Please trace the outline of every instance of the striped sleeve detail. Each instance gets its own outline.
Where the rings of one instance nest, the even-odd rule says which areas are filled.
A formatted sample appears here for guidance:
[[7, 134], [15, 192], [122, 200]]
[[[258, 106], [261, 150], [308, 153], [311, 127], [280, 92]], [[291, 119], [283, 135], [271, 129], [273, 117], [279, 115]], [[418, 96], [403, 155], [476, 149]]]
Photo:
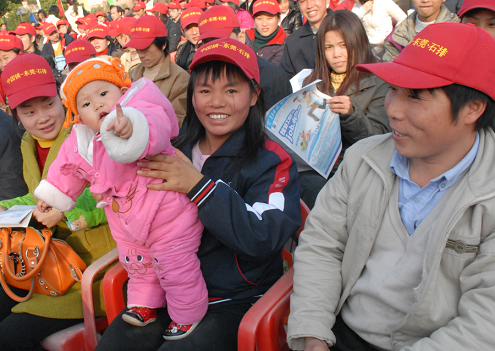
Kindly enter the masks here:
[[269, 191], [270, 194], [278, 192], [282, 193], [287, 185], [290, 183], [290, 172], [293, 162], [290, 156], [280, 145], [275, 142], [268, 140], [265, 144], [265, 148], [275, 154], [279, 157], [281, 162], [277, 165], [275, 173], [275, 177], [273, 182], [270, 186]]
[[216, 182], [208, 178], [204, 177], [187, 195], [193, 203], [200, 207], [204, 202], [216, 188]]

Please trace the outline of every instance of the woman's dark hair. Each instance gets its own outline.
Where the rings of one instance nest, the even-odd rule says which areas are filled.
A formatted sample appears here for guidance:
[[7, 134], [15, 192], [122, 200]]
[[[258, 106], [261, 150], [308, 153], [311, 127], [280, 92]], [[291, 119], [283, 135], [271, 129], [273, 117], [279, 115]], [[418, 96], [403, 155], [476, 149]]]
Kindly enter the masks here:
[[123, 16], [125, 12], [125, 10], [120, 6], [116, 5], [112, 5], [111, 7], [110, 5], [110, 11], [112, 8], [116, 8], [117, 12], [122, 14]]
[[183, 147], [188, 144], [195, 144], [205, 136], [205, 129], [199, 120], [194, 108], [192, 100], [193, 100], [194, 88], [198, 79], [203, 79], [204, 83], [209, 80], [215, 81], [220, 79], [224, 74], [230, 81], [234, 76], [249, 82], [250, 87], [252, 94], [258, 94], [258, 99], [255, 105], [250, 108], [248, 116], [242, 128], [244, 128], [246, 135], [244, 148], [242, 148], [243, 154], [239, 156], [244, 160], [251, 160], [256, 157], [259, 150], [263, 147], [265, 142], [264, 123], [264, 115], [265, 113], [259, 87], [254, 81], [248, 79], [242, 71], [235, 65], [219, 61], [215, 61], [202, 64], [198, 66], [192, 71], [188, 86], [187, 103], [187, 114], [181, 129], [181, 133], [174, 143], [178, 148]]
[[[358, 89], [361, 79], [370, 74], [358, 71], [354, 68], [358, 64], [370, 63], [377, 62], [371, 50], [366, 32], [360, 19], [352, 12], [345, 10], [340, 10], [335, 12], [330, 12], [324, 19], [321, 24], [317, 33], [316, 65], [313, 73], [304, 81], [305, 85], [317, 79], [322, 80], [319, 87], [321, 91], [327, 94], [343, 95], [354, 83]], [[347, 63], [346, 76], [338, 90], [334, 92], [331, 84], [330, 77], [331, 69], [330, 69], [325, 56], [325, 34], [331, 31], [335, 31], [340, 32], [346, 44], [347, 52]]]
[[157, 37], [155, 39], [152, 44], [153, 44], [161, 50], [162, 50], [165, 56], [169, 55], [168, 54], [168, 48], [169, 46], [168, 37]]
[[55, 16], [58, 17], [60, 16], [60, 12], [58, 6], [56, 5], [51, 5], [49, 8], [49, 12], [50, 14]]

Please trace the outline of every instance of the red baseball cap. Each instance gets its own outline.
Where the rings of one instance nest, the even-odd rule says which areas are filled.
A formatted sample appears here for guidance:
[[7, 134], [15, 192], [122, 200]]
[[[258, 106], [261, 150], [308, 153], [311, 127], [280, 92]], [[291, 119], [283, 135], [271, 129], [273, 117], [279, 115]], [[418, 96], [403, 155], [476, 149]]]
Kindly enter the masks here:
[[116, 37], [122, 34], [125, 34], [131, 36], [131, 30], [132, 28], [135, 24], [137, 20], [133, 17], [124, 17], [118, 21], [114, 21], [110, 22], [109, 30], [109, 34], [114, 37]]
[[68, 45], [65, 51], [66, 64], [80, 63], [92, 57], [96, 57], [96, 50], [90, 42], [84, 39], [77, 39]]
[[150, 11], [152, 12], [156, 12], [160, 14], [165, 15], [168, 13], [168, 8], [167, 4], [163, 3], [156, 3]]
[[209, 39], [229, 38], [234, 28], [240, 27], [240, 25], [234, 10], [228, 6], [217, 5], [210, 8], [201, 15], [198, 26], [199, 26], [200, 36], [201, 40]]
[[191, 7], [182, 12], [181, 17], [181, 25], [183, 30], [192, 24], [198, 24], [200, 18], [203, 13], [203, 12], [200, 8], [192, 7]]
[[6, 65], [1, 75], [1, 82], [3, 90], [10, 108], [13, 109], [24, 102], [37, 97], [50, 97], [57, 96], [57, 91], [56, 82], [50, 66], [44, 58], [35, 54], [24, 54], [18, 56]]
[[137, 12], [137, 11], [146, 9], [146, 4], [143, 2], [138, 2], [133, 8], [133, 12]]
[[192, 1], [185, 6], [187, 9], [192, 8], [198, 8], [204, 10], [207, 8], [207, 4], [206, 0], [190, 0]]
[[417, 35], [413, 41], [407, 46], [393, 62], [386, 63], [366, 64], [357, 65], [358, 70], [371, 72], [386, 82], [394, 86], [411, 89], [424, 89], [437, 88], [455, 84], [466, 86], [484, 93], [495, 100], [495, 66], [492, 61], [495, 56], [495, 40], [484, 30], [471, 25], [456, 23], [441, 23], [430, 25]]
[[495, 12], [495, 1], [493, 0], [464, 0], [463, 4], [458, 14], [459, 17], [462, 17], [468, 12], [475, 9], [486, 9]]
[[14, 35], [10, 34], [7, 32], [0, 34], [0, 50], [3, 51], [10, 51], [16, 49], [20, 50], [21, 52], [23, 49], [23, 45], [21, 40]]
[[240, 0], [220, 0], [224, 3], [232, 3], [237, 6], [240, 6]]
[[69, 21], [63, 20], [59, 20], [56, 24], [56, 26], [57, 28], [62, 25], [66, 25], [68, 27], [71, 25], [67, 22]]
[[98, 38], [103, 39], [110, 35], [109, 34], [108, 27], [100, 24], [101, 25], [96, 25], [91, 28], [88, 32], [86, 36], [86, 39], [90, 40], [94, 38]]
[[107, 16], [105, 12], [101, 11], [97, 12], [95, 15], [96, 17], [100, 17], [101, 16], [106, 18]]
[[136, 21], [134, 25], [131, 29], [131, 39], [127, 46], [127, 47], [134, 48], [139, 50], [143, 50], [149, 47], [157, 37], [164, 37], [168, 36], [168, 31], [164, 23], [160, 19], [155, 16], [148, 15], [144, 15]]
[[257, 16], [255, 15], [262, 12], [268, 13], [273, 15], [280, 14], [280, 7], [277, 1], [273, 0], [256, 0], [253, 5], [253, 16]]
[[50, 23], [48, 23], [43, 26], [43, 32], [45, 36], [48, 36], [52, 34], [57, 31], [57, 30], [56, 26]]
[[29, 23], [20, 23], [16, 29], [12, 34], [19, 35], [23, 35], [28, 34], [32, 36], [35, 36], [36, 34], [36, 29]]
[[240, 68], [249, 79], [253, 79], [260, 85], [260, 75], [257, 57], [252, 48], [234, 39], [227, 38], [212, 41], [202, 46], [198, 49], [190, 66], [190, 70], [193, 71], [199, 65], [207, 62], [216, 61], [220, 61], [232, 64]]
[[171, 9], [178, 9], [178, 10], [182, 9], [182, 7], [178, 1], [173, 2], [169, 3], [168, 8]]

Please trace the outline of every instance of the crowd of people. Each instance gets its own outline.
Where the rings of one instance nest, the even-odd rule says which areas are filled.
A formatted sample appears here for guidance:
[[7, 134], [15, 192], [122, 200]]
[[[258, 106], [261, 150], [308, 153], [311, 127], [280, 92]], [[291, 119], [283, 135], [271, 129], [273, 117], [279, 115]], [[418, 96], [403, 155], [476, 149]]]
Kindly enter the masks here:
[[[282, 250], [301, 228], [301, 200], [312, 209], [294, 254], [294, 286], [287, 332], [291, 349], [308, 351], [393, 350], [490, 350], [495, 343], [495, 253], [495, 191], [493, 184], [495, 96], [495, 0], [253, 0], [192, 0], [154, 3], [135, 2], [131, 9], [112, 4], [106, 12], [89, 13], [74, 0], [62, 14], [58, 5], [38, 12], [34, 20], [0, 32], [0, 212], [20, 204], [34, 206], [33, 219], [70, 244], [88, 265], [115, 247], [129, 276], [126, 310], [104, 331], [97, 350], [236, 350], [238, 328], [245, 313], [283, 274]], [[265, 134], [264, 121], [267, 110], [297, 90], [295, 79], [304, 86], [318, 80], [317, 88], [329, 97], [324, 104], [340, 120], [342, 151], [328, 178], [313, 170], [290, 150]], [[81, 322], [83, 312], [79, 282], [61, 297], [37, 294], [18, 304], [0, 289], [0, 350], [41, 350], [45, 337]], [[96, 314], [105, 315], [102, 297], [95, 293]]]

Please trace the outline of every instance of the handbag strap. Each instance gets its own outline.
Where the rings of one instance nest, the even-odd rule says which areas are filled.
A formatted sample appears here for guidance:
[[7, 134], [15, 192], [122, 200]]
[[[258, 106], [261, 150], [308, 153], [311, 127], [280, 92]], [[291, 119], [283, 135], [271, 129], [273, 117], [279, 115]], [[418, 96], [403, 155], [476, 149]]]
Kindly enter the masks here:
[[0, 272], [0, 285], [1, 285], [4, 292], [13, 300], [20, 303], [20, 302], [24, 302], [30, 299], [33, 293], [35, 285], [35, 278], [32, 279], [32, 281], [30, 289], [27, 295], [23, 297], [20, 296], [13, 292], [8, 284], [5, 279], [3, 272]]
[[[10, 235], [12, 232], [12, 228], [4, 228], [1, 230], [2, 238], [2, 262], [1, 262], [3, 273], [9, 278], [13, 280], [21, 281], [25, 281], [30, 279], [34, 277], [40, 270], [47, 256], [49, 250], [49, 246], [51, 242], [52, 235], [51, 231], [47, 229], [43, 229], [41, 233], [45, 240], [44, 247], [42, 251], [40, 259], [36, 266], [27, 274], [23, 276], [19, 277], [12, 272], [10, 267], [7, 263], [9, 253], [7, 252], [10, 247]], [[28, 227], [26, 230], [26, 235], [29, 230], [35, 231], [36, 229]]]

